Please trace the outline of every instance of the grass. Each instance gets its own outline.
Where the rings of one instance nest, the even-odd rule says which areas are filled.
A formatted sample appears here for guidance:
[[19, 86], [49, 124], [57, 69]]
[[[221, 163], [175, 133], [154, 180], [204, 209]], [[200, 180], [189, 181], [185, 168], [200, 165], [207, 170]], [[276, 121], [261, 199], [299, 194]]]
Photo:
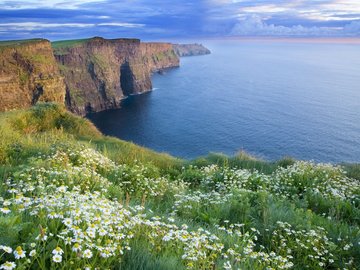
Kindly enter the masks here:
[[181, 160], [166, 154], [161, 154], [125, 141], [103, 135], [87, 120], [71, 114], [60, 104], [44, 103], [27, 110], [2, 113], [0, 117], [0, 178], [4, 180], [0, 188], [0, 266], [5, 269], [13, 269], [13, 263], [20, 269], [204, 269], [360, 269], [360, 197], [359, 164], [344, 164], [340, 167], [333, 165], [298, 161], [288, 158], [272, 162], [259, 160], [243, 152], [231, 157], [214, 153], [191, 161]]
[[31, 108], [30, 110], [2, 113], [0, 117], [1, 130], [0, 135], [0, 164], [7, 164], [11, 166], [20, 164], [29, 157], [38, 151], [45, 152], [56, 142], [63, 141], [74, 144], [83, 144], [98, 150], [119, 162], [133, 162], [136, 160], [143, 162], [152, 162], [158, 166], [166, 168], [170, 166], [181, 164], [181, 160], [174, 158], [167, 154], [161, 154], [125, 141], [102, 135], [91, 122], [85, 119], [74, 115], [68, 112], [63, 105], [48, 103], [43, 103]]
[[51, 42], [53, 49], [58, 49], [72, 47], [85, 43], [91, 39], [76, 39], [74, 40], [67, 40], [57, 41]]
[[11, 47], [19, 45], [23, 45], [27, 44], [36, 43], [40, 41], [44, 41], [46, 39], [42, 39], [38, 38], [40, 39], [34, 39], [18, 40], [14, 40], [0, 41], [0, 46], [7, 46]]

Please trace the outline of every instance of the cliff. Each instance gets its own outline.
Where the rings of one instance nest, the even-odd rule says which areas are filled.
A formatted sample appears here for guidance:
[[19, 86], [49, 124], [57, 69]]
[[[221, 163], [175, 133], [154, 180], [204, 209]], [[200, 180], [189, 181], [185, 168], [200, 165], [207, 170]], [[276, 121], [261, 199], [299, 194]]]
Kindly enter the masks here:
[[179, 57], [190, 56], [194, 56], [210, 54], [211, 52], [210, 50], [205, 47], [201, 44], [194, 43], [196, 44], [173, 44], [173, 47], [175, 52]]
[[170, 43], [142, 43], [137, 39], [105, 39], [97, 37], [89, 39], [54, 42], [52, 45], [48, 40], [40, 39], [33, 40], [0, 42], [0, 111], [30, 107], [40, 101], [51, 101], [66, 104], [69, 110], [81, 115], [88, 113], [119, 107], [121, 101], [125, 96], [142, 93], [152, 89], [151, 73], [164, 69], [179, 66], [179, 59]]
[[142, 93], [152, 89], [151, 77], [151, 73], [162, 69], [179, 66], [179, 60], [173, 49], [172, 45], [167, 43], [142, 43], [137, 39], [114, 39], [110, 40], [101, 38], [94, 38], [85, 40], [53, 43], [55, 58], [59, 65], [61, 74], [65, 77], [66, 91], [66, 104], [70, 110], [82, 115], [91, 112], [99, 111], [119, 107], [121, 99], [129, 95]]
[[6, 111], [14, 109], [25, 108], [35, 104], [39, 101], [53, 101], [63, 103], [65, 99], [65, 89], [64, 78], [60, 73], [52, 51], [50, 41], [42, 39], [34, 39], [36, 40], [16, 41], [12, 41], [0, 42], [0, 111]]

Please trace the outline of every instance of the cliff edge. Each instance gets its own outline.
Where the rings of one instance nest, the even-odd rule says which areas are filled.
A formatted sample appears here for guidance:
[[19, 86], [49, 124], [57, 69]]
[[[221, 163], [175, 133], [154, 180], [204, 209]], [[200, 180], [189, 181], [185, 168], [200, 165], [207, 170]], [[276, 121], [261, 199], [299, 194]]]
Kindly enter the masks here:
[[179, 66], [179, 58], [175, 53], [171, 44], [167, 43], [142, 43], [137, 39], [107, 39], [96, 37], [95, 38], [76, 41], [68, 41], [54, 42], [53, 45], [55, 57], [60, 69], [61, 74], [65, 77], [66, 91], [66, 105], [72, 111], [82, 115], [93, 112], [120, 107], [121, 99], [129, 95], [143, 93], [152, 89], [151, 77], [151, 73], [162, 69]]
[[54, 57], [50, 42], [44, 39], [33, 39], [35, 40], [15, 41], [10, 41], [0, 42], [0, 111], [6, 111], [14, 109], [25, 108], [29, 107], [35, 104], [39, 101], [54, 101], [60, 103], [64, 103], [65, 97], [65, 89], [64, 78], [60, 73]]

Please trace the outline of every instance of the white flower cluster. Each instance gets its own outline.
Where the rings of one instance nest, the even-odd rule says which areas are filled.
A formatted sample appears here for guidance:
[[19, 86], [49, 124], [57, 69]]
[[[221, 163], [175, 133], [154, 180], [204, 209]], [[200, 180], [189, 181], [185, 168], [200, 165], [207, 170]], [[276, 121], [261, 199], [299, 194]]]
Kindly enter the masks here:
[[[136, 243], [143, 243], [149, 253], [155, 256], [170, 254], [179, 258], [187, 269], [217, 269], [221, 266], [225, 269], [288, 269], [302, 264], [311, 269], [329, 269], [334, 267], [336, 251], [349, 252], [354, 251], [354, 244], [348, 239], [339, 241], [341, 245], [328, 238], [328, 233], [322, 228], [298, 230], [285, 222], [278, 222], [269, 237], [267, 247], [261, 246], [259, 240], [265, 237], [256, 229], [243, 224], [232, 224], [228, 221], [222, 219], [223, 226], [218, 225], [201, 228], [201, 224], [190, 223], [181, 225], [185, 221], [179, 217], [201, 215], [207, 209], [223, 206], [235, 200], [242, 200], [238, 193], [245, 194], [267, 193], [285, 198], [293, 198], [296, 194], [303, 197], [306, 192], [313, 192], [327, 198], [334, 198], [356, 202], [359, 192], [359, 182], [346, 178], [340, 168], [328, 165], [299, 162], [287, 168], [278, 169], [274, 174], [267, 176], [255, 171], [225, 168], [212, 165], [201, 169], [191, 168], [192, 172], [200, 177], [199, 190], [187, 189], [189, 183], [180, 177], [177, 181], [170, 181], [163, 177], [155, 166], [136, 163], [134, 165], [116, 164], [94, 150], [81, 147], [73, 149], [55, 149], [52, 155], [31, 160], [30, 165], [13, 174], [3, 186], [5, 196], [0, 198], [0, 216], [5, 223], [15, 227], [21, 223], [31, 224], [27, 243], [18, 243], [12, 247], [0, 242], [0, 269], [96, 269], [109, 269], [118, 266]], [[152, 211], [142, 206], [129, 206], [108, 198], [107, 188], [115, 185], [130, 196], [148, 196], [154, 199], [165, 194], [171, 198], [170, 214], [164, 217], [154, 217]], [[350, 269], [356, 269], [351, 258], [345, 265]]]

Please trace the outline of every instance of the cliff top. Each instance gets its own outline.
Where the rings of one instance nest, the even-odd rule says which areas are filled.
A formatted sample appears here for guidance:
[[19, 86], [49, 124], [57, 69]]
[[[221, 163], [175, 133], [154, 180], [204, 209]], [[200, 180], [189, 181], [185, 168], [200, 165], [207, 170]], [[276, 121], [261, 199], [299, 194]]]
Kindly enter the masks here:
[[83, 44], [91, 42], [125, 42], [136, 43], [140, 43], [140, 40], [138, 39], [123, 38], [113, 39], [107, 39], [100, 37], [95, 37], [91, 38], [84, 39], [70, 40], [64, 40], [52, 42], [52, 47], [55, 49], [67, 48], [72, 47]]
[[52, 47], [55, 49], [59, 48], [72, 47], [81, 44], [85, 43], [91, 39], [77, 39], [75, 40], [63, 40], [59, 41], [51, 42]]
[[11, 47], [23, 45], [26, 45], [34, 43], [43, 42], [43, 41], [50, 42], [46, 39], [38, 38], [34, 39], [20, 40], [12, 40], [0, 41], [0, 46], [3, 47]]

